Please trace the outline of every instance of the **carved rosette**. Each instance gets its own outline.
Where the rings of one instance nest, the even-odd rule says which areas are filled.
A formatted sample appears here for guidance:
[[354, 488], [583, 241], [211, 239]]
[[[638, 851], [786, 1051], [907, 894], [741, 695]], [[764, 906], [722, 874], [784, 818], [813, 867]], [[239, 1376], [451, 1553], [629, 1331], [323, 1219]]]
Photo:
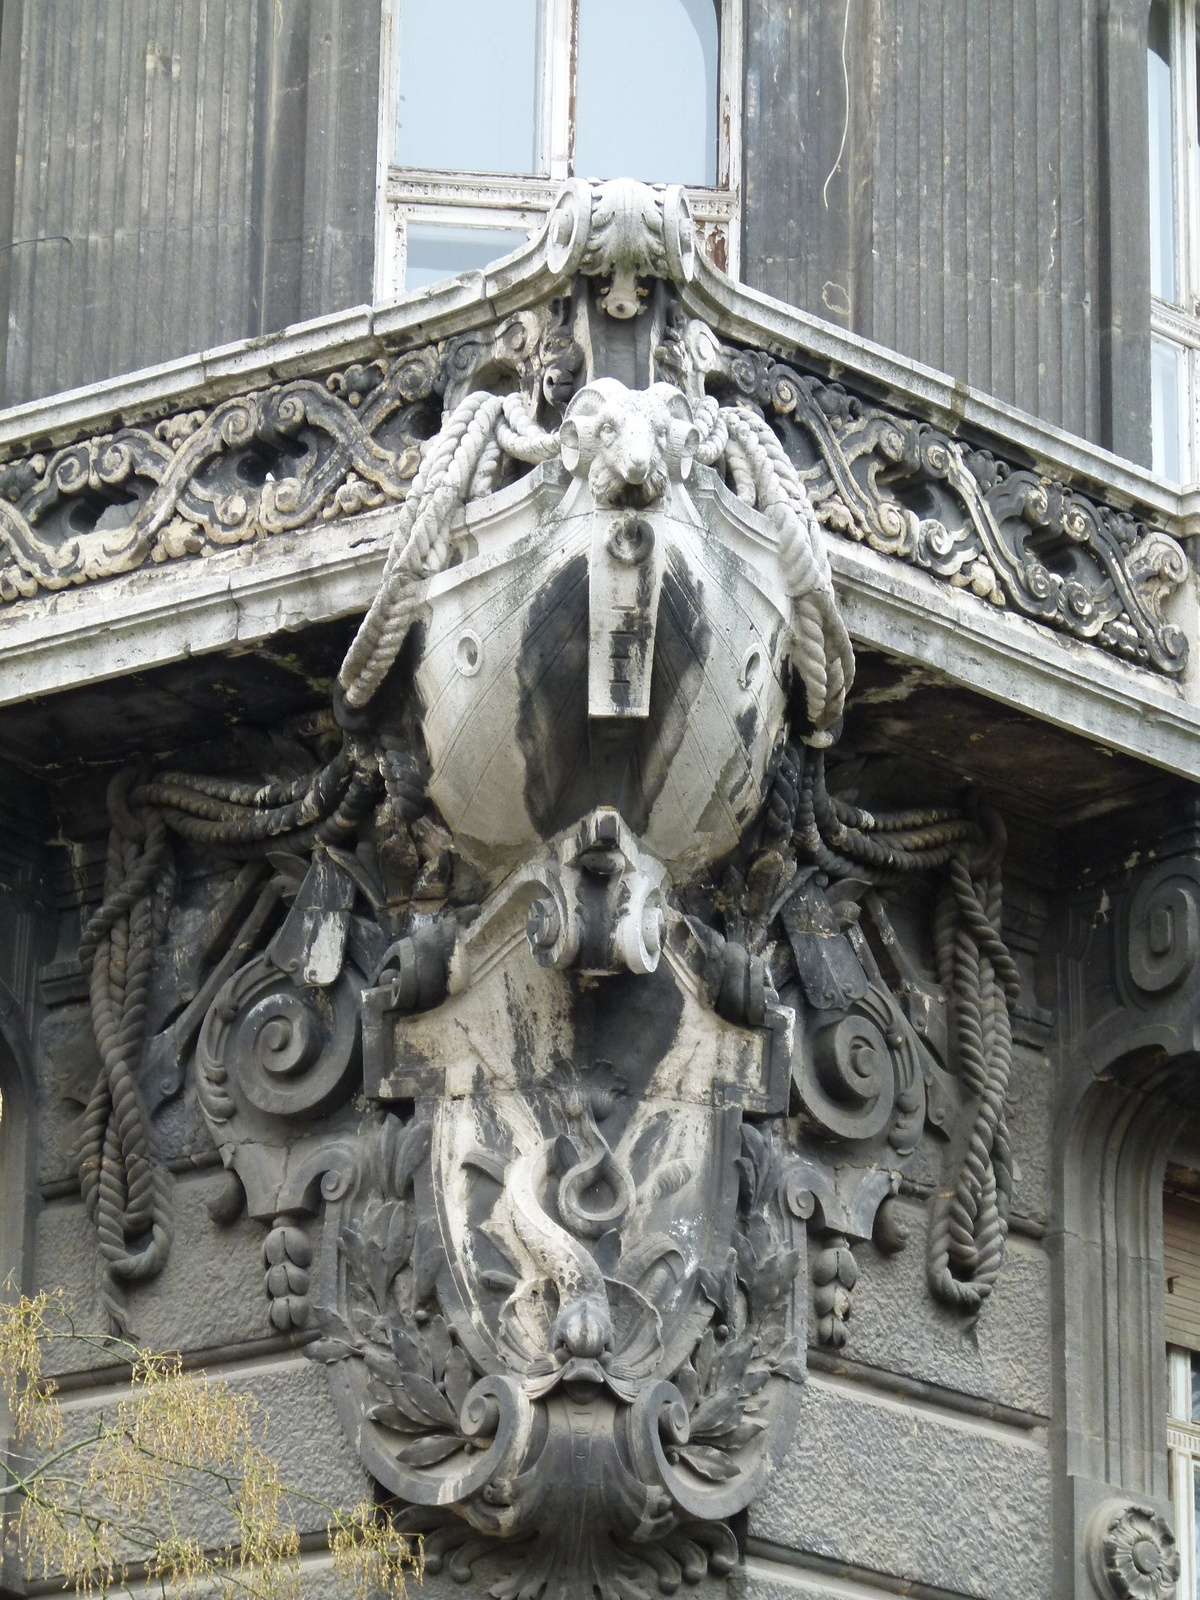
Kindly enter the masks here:
[[1180, 1556], [1173, 1533], [1163, 1517], [1147, 1506], [1110, 1502], [1098, 1508], [1091, 1521], [1088, 1533], [1089, 1566], [1095, 1587], [1104, 1600], [1174, 1600], [1181, 1569]]

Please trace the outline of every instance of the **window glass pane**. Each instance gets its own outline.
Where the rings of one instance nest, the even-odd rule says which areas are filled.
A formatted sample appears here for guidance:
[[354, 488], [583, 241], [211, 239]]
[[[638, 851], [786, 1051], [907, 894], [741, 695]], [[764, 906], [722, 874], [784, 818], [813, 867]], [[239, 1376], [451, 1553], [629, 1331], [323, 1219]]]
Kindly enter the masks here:
[[1200, 1356], [1193, 1352], [1189, 1356], [1191, 1388], [1190, 1418], [1192, 1422], [1200, 1422]]
[[[1194, 1554], [1193, 1567], [1193, 1580], [1192, 1584], [1194, 1600], [1200, 1600], [1200, 1464], [1193, 1461], [1192, 1470], [1193, 1492], [1192, 1517], [1192, 1541]], [[1180, 1536], [1185, 1536], [1184, 1528], [1179, 1528]]]
[[630, 177], [646, 181], [709, 185], [716, 183], [718, 70], [718, 30], [715, 0], [579, 0], [577, 95], [574, 170], [580, 176], [599, 178]]
[[450, 227], [409, 222], [406, 231], [405, 290], [409, 291], [426, 286], [463, 271], [482, 268], [525, 243], [528, 236], [522, 231], [494, 228]]
[[537, 94], [538, 0], [401, 0], [399, 93], [395, 158], [398, 165], [453, 171], [479, 171], [522, 174], [536, 172], [535, 142]]
[[1154, 338], [1152, 342], [1152, 428], [1153, 470], [1156, 475], [1175, 483], [1181, 482], [1181, 414], [1180, 403], [1181, 351], [1166, 340]]
[[1151, 222], [1151, 288], [1154, 295], [1169, 301], [1176, 300], [1174, 181], [1172, 118], [1172, 79], [1169, 11], [1163, 0], [1157, 0], [1150, 6], [1148, 64], [1149, 144], [1149, 191]]

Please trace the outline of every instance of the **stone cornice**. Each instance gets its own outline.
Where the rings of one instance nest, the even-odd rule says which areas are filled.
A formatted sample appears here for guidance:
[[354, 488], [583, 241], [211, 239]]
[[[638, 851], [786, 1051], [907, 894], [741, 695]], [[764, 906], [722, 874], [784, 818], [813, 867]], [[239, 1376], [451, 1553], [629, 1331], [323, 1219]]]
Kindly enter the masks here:
[[[358, 306], [260, 337], [233, 342], [0, 411], [0, 458], [8, 460], [34, 449], [53, 448], [122, 423], [127, 425], [164, 417], [187, 407], [372, 358], [383, 348], [399, 351], [478, 329], [513, 311], [565, 290], [574, 272], [549, 269], [538, 239], [494, 266], [416, 291], [387, 306]], [[1200, 487], [1178, 489], [1155, 477], [1149, 470], [942, 373], [719, 273], [703, 256], [697, 254], [693, 279], [680, 288], [684, 309], [708, 322], [718, 334], [866, 387], [881, 400], [957, 434], [965, 429], [1025, 458], [1037, 469], [1104, 496], [1111, 504], [1150, 512], [1176, 537], [1190, 537], [1200, 513]]]
[[[363, 612], [376, 592], [397, 512], [376, 510], [331, 526], [317, 552], [308, 533], [291, 534], [199, 561], [131, 573], [107, 583], [13, 604], [4, 615], [0, 707], [179, 661], [191, 655], [264, 643], [281, 632]], [[1010, 613], [998, 612], [922, 572], [858, 545], [838, 540], [830, 549], [836, 592], [852, 636], [858, 643], [943, 676], [995, 701], [1190, 780], [1200, 782], [1200, 707], [1190, 702], [1178, 685]]]
[[[533, 403], [566, 403], [589, 357], [577, 342], [566, 299], [581, 277], [601, 280], [598, 303], [619, 320], [650, 304], [648, 282], [667, 281], [647, 324], [659, 371], [699, 402], [707, 392], [747, 404], [771, 416], [804, 476], [844, 584], [857, 638], [911, 660], [926, 658], [906, 645], [919, 636], [939, 670], [982, 691], [1191, 776], [1190, 709], [1176, 684], [1195, 627], [1180, 628], [1188, 564], [1168, 533], [1191, 533], [1192, 497], [1168, 489], [1145, 471], [951, 380], [724, 278], [697, 251], [683, 192], [571, 181], [561, 192], [541, 235], [502, 261], [380, 308], [360, 308], [0, 413], [0, 590], [7, 701], [169, 658], [171, 646], [149, 644], [160, 624], [189, 618], [178, 654], [214, 649], [243, 636], [243, 616], [218, 618], [220, 586], [258, 596], [251, 610], [268, 632], [356, 609], [353, 563], [400, 506], [443, 409], [501, 370]], [[103, 578], [108, 637], [101, 649], [87, 640], [89, 604], [60, 593]], [[1177, 737], [1147, 740], [1136, 710], [1154, 700], [1183, 712]], [[997, 635], [995, 672], [964, 641]], [[298, 609], [283, 598], [297, 583], [313, 592]], [[1074, 639], [1062, 653], [1040, 622]], [[128, 657], [117, 644], [124, 635], [139, 642]], [[914, 586], [914, 566], [937, 575]], [[939, 615], [923, 629], [922, 607]]]

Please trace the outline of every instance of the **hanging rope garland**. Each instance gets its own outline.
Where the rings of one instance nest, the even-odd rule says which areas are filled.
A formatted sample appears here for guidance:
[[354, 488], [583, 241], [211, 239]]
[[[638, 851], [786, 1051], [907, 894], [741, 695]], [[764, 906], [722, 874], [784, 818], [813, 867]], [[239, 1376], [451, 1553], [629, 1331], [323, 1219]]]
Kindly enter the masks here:
[[106, 1276], [101, 1295], [114, 1330], [128, 1332], [117, 1294], [117, 1284], [147, 1280], [162, 1270], [171, 1242], [171, 1220], [164, 1175], [153, 1157], [149, 1123], [135, 1077], [145, 1041], [148, 997], [156, 944], [163, 933], [173, 882], [173, 866], [165, 823], [152, 809], [129, 805], [129, 791], [137, 774], [128, 770], [114, 777], [107, 793], [111, 825], [102, 905], [87, 922], [79, 956], [89, 983], [93, 1029], [102, 1064], [83, 1116], [79, 1155], [80, 1188], [87, 1212], [96, 1227]]
[[792, 768], [800, 766], [794, 837], [797, 847], [832, 879], [859, 877], [883, 886], [918, 872], [945, 870], [934, 918], [934, 946], [939, 978], [951, 1006], [952, 1059], [967, 1095], [960, 1136], [963, 1146], [951, 1184], [934, 1198], [927, 1253], [927, 1277], [937, 1299], [968, 1311], [977, 1309], [992, 1291], [1003, 1262], [1013, 1178], [1012, 1153], [1004, 1110], [1013, 1058], [1010, 1008], [1019, 995], [1017, 966], [1002, 939], [1002, 860], [1006, 841], [1003, 822], [995, 811], [981, 806], [973, 819], [949, 808], [874, 814], [848, 804], [827, 793], [822, 750], [794, 758]]

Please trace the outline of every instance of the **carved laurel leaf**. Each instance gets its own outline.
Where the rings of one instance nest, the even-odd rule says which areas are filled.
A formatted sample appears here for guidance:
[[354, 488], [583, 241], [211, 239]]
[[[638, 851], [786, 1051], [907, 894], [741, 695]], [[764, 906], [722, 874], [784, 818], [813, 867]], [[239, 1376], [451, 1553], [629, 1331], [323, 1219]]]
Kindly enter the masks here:
[[413, 1123], [407, 1131], [397, 1153], [392, 1186], [396, 1195], [403, 1196], [411, 1182], [414, 1173], [429, 1151], [431, 1138], [431, 1126], [427, 1123]]
[[436, 1433], [417, 1440], [401, 1448], [396, 1454], [403, 1463], [415, 1466], [429, 1466], [439, 1462], [465, 1447], [466, 1441], [460, 1436], [443, 1433]]
[[368, 1407], [366, 1412], [367, 1418], [393, 1430], [412, 1434], [426, 1419], [411, 1415], [403, 1411], [396, 1405], [389, 1402], [381, 1402]]
[[304, 1354], [309, 1359], [328, 1364], [345, 1359], [358, 1353], [356, 1346], [342, 1339], [334, 1338], [320, 1338], [304, 1346]]
[[444, 1318], [439, 1314], [430, 1319], [423, 1329], [424, 1341], [428, 1349], [432, 1366], [432, 1376], [437, 1382], [442, 1380], [446, 1364], [453, 1348], [451, 1338]]
[[446, 1359], [443, 1379], [448, 1401], [456, 1413], [461, 1413], [461, 1409], [474, 1380], [474, 1372], [469, 1360], [460, 1348], [453, 1347]]
[[426, 1345], [401, 1328], [392, 1326], [389, 1330], [392, 1351], [401, 1370], [400, 1382], [410, 1373], [419, 1375], [430, 1381], [434, 1376], [432, 1358]]
[[716, 1361], [716, 1341], [711, 1327], [706, 1330], [697, 1347], [693, 1357], [693, 1361], [701, 1389], [707, 1391]]
[[411, 1254], [412, 1224], [407, 1206], [398, 1201], [388, 1201], [383, 1204], [372, 1221], [370, 1233], [361, 1245], [361, 1264], [373, 1297], [382, 1311], [386, 1303], [392, 1282]]
[[730, 1390], [726, 1390], [701, 1402], [690, 1417], [690, 1429], [692, 1438], [711, 1437], [730, 1432], [737, 1426], [740, 1416], [740, 1409], [737, 1396]]
[[787, 1340], [780, 1346], [770, 1364], [773, 1373], [799, 1383], [804, 1382], [806, 1374], [799, 1357], [798, 1341], [792, 1338]]
[[436, 1219], [426, 1218], [418, 1225], [414, 1253], [414, 1298], [417, 1306], [433, 1296], [439, 1271], [445, 1260], [445, 1252], [441, 1242], [439, 1226]]
[[712, 1481], [720, 1482], [725, 1481], [737, 1475], [738, 1469], [725, 1452], [709, 1445], [688, 1445], [680, 1447], [680, 1456], [700, 1475]]
[[741, 1421], [737, 1427], [723, 1442], [728, 1449], [739, 1449], [751, 1442], [766, 1429], [767, 1425], [765, 1421], [753, 1418], [747, 1417]]
[[699, 1402], [700, 1392], [700, 1386], [697, 1374], [691, 1363], [686, 1363], [674, 1376], [674, 1381], [689, 1411], [693, 1410]]
[[[403, 1379], [403, 1393], [406, 1399], [432, 1423], [452, 1429], [457, 1429], [457, 1417], [445, 1397], [432, 1381], [412, 1372], [405, 1372]], [[396, 1399], [400, 1402], [400, 1396], [397, 1392]]]

